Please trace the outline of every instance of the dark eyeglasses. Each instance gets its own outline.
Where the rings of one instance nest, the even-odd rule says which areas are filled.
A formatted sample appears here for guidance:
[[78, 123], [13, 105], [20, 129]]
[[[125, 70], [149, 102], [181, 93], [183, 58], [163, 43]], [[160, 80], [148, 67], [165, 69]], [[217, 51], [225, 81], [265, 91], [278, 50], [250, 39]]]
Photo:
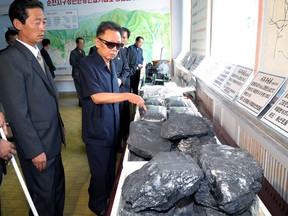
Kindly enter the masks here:
[[107, 48], [112, 49], [116, 46], [116, 49], [119, 50], [125, 45], [122, 43], [120, 43], [110, 42], [98, 37], [99, 40], [104, 43], [107, 47]]

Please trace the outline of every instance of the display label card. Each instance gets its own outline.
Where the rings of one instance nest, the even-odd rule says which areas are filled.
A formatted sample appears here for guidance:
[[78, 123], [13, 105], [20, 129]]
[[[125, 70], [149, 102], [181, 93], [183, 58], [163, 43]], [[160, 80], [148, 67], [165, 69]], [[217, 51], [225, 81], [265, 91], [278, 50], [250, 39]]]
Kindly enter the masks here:
[[187, 64], [189, 56], [190, 56], [190, 52], [187, 52], [183, 58], [182, 58], [180, 62], [183, 67], [186, 63]]
[[287, 137], [288, 135], [288, 90], [286, 90], [286, 91], [276, 102], [266, 113], [261, 119], [264, 122], [273, 128]]
[[212, 85], [213, 82], [216, 78], [217, 77], [222, 73], [227, 65], [227, 63], [221, 60], [215, 60], [209, 69], [211, 73], [207, 74], [207, 80], [209, 80], [209, 82], [212, 86], [210, 87], [216, 87]]
[[181, 61], [187, 53], [187, 51], [181, 50], [181, 51], [177, 57], [176, 57], [175, 61], [179, 63], [181, 62]]
[[262, 72], [258, 72], [257, 74], [252, 81], [238, 98], [237, 103], [241, 105], [245, 108], [251, 113], [257, 117], [260, 113], [271, 100], [273, 97], [284, 83], [285, 81], [285, 77], [269, 74]]
[[197, 54], [193, 53], [194, 54], [191, 54], [188, 58], [187, 63], [183, 66], [188, 70], [190, 70], [193, 64], [194, 64], [197, 57]]
[[201, 62], [199, 66], [193, 73], [194, 75], [203, 81], [208, 85], [211, 85], [212, 81], [213, 80], [215, 76], [217, 76], [221, 67], [223, 71], [223, 68], [226, 66], [223, 66], [223, 62], [219, 60], [217, 60], [213, 58], [209, 58], [205, 57], [205, 59]]
[[212, 84], [215, 86], [219, 88], [223, 88], [222, 87], [225, 83], [225, 82], [229, 77], [234, 70], [235, 70], [236, 66], [236, 65], [231, 64], [233, 65], [228, 64], [230, 65], [226, 65], [224, 69], [214, 80]]
[[221, 89], [222, 92], [231, 99], [233, 100], [238, 94], [238, 93], [251, 74], [252, 74], [253, 70], [249, 68], [246, 68], [241, 66], [237, 66], [236, 68], [228, 79], [225, 83]]
[[[202, 80], [202, 77], [205, 72], [206, 74], [206, 72], [208, 69], [209, 61], [210, 63], [211, 59], [210, 57], [205, 57], [199, 64], [195, 70], [193, 71], [193, 75]], [[195, 65], [197, 62], [196, 60], [196, 62]]]
[[199, 56], [198, 56], [195, 62], [192, 66], [190, 70], [190, 72], [194, 71], [199, 65], [205, 57], [206, 56], [201, 55]]
[[50, 11], [45, 13], [47, 21], [46, 26], [46, 30], [61, 30], [78, 29], [78, 11], [76, 10], [61, 10], [57, 11]]

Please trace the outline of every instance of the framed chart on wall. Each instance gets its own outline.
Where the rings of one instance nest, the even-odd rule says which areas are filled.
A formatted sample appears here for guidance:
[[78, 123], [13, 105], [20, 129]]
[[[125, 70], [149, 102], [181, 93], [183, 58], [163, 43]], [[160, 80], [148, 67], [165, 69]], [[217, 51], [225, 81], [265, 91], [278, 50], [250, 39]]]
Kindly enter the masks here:
[[265, 71], [269, 73], [287, 76], [288, 58], [288, 28], [287, 24], [288, 2], [279, 0], [267, 0], [264, 5], [265, 5], [263, 16], [263, 26], [260, 55], [259, 71]]

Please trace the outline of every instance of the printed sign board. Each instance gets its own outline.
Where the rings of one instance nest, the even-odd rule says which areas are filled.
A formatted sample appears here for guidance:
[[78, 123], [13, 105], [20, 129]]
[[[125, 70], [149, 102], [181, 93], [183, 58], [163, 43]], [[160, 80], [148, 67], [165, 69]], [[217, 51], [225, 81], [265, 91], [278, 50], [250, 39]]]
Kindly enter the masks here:
[[284, 83], [285, 81], [285, 77], [269, 74], [262, 72], [258, 72], [257, 74], [252, 81], [238, 98], [237, 103], [241, 105], [251, 113], [256, 116], [261, 112], [274, 96], [280, 88]]
[[267, 112], [261, 119], [264, 122], [273, 128], [287, 137], [288, 137], [288, 90], [286, 90], [286, 91], [276, 102]]
[[222, 87], [228, 79], [233, 71], [235, 70], [236, 66], [236, 65], [231, 64], [233, 65], [228, 64], [230, 65], [226, 65], [223, 71], [214, 79], [213, 83], [214, 87], [215, 85], [216, 87], [221, 89]]
[[220, 90], [223, 91], [224, 95], [228, 96], [229, 98], [233, 100], [238, 94], [240, 90], [243, 86], [252, 73], [253, 71], [252, 69], [243, 67], [241, 66], [237, 66], [236, 68], [228, 79]]

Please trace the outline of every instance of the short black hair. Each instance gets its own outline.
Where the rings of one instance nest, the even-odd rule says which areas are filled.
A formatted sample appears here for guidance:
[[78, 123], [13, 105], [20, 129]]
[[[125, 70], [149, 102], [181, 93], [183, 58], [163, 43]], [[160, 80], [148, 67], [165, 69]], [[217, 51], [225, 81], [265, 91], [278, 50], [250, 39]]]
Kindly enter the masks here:
[[123, 32], [127, 32], [127, 37], [129, 38], [131, 34], [130, 30], [124, 27], [122, 27], [121, 30]]
[[120, 33], [121, 36], [121, 26], [118, 24], [114, 22], [110, 21], [103, 21], [105, 22], [101, 22], [96, 31], [96, 37], [98, 37], [104, 34], [106, 30], [110, 30], [117, 31]]
[[136, 39], [136, 41], [139, 41], [141, 38], [144, 42], [144, 38], [141, 36], [137, 36]]
[[77, 44], [81, 41], [79, 40], [83, 40], [85, 43], [85, 40], [81, 37], [77, 37], [76, 40], [76, 44]]
[[9, 36], [13, 36], [18, 35], [18, 32], [16, 30], [12, 29], [8, 29], [5, 34], [5, 37], [6, 41], [9, 41]]
[[43, 3], [38, 0], [14, 0], [10, 6], [9, 9], [9, 17], [13, 25], [13, 20], [16, 19], [17, 19], [23, 24], [25, 24], [26, 20], [29, 16], [28, 15], [27, 9], [40, 8], [44, 11], [44, 8]]
[[50, 44], [50, 40], [46, 38], [45, 37], [42, 41], [42, 46], [44, 47]]

